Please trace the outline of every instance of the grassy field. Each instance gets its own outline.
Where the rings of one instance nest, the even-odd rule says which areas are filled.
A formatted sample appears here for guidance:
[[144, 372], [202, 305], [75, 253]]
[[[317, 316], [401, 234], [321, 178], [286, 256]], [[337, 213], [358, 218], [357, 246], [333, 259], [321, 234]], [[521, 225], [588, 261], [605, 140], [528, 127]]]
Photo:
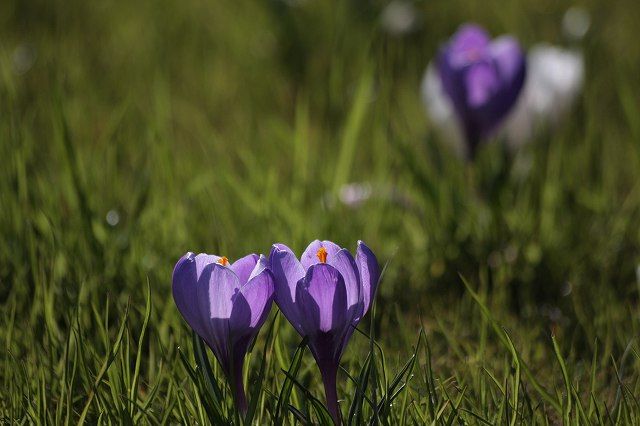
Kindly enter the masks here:
[[[202, 424], [238, 421], [216, 359], [208, 355], [216, 382], [208, 381], [206, 356], [177, 311], [171, 295], [171, 270], [185, 251], [216, 253], [235, 259], [249, 252], [267, 253], [273, 242], [284, 242], [300, 253], [313, 238], [330, 239], [353, 250], [358, 239], [364, 240], [387, 266], [374, 309], [362, 322], [342, 360], [338, 391], [345, 424], [640, 424], [640, 90], [639, 4], [633, 0], [580, 2], [592, 17], [591, 27], [580, 46], [586, 58], [585, 89], [568, 118], [553, 131], [541, 132], [515, 156], [506, 155], [498, 142], [484, 147], [473, 165], [460, 161], [430, 124], [420, 100], [419, 80], [440, 45], [465, 21], [479, 22], [494, 34], [513, 33], [527, 47], [542, 41], [562, 45], [561, 19], [569, 3], [546, 0], [416, 1], [419, 27], [405, 36], [388, 35], [379, 24], [383, 1], [268, 0], [264, 1], [6, 1], [0, 7], [0, 424]], [[310, 354], [297, 349], [300, 339], [275, 308], [256, 341], [245, 370], [250, 399], [255, 400], [254, 424], [327, 423], [320, 377]], [[356, 206], [342, 203], [340, 192], [349, 183], [361, 184], [371, 196]]]

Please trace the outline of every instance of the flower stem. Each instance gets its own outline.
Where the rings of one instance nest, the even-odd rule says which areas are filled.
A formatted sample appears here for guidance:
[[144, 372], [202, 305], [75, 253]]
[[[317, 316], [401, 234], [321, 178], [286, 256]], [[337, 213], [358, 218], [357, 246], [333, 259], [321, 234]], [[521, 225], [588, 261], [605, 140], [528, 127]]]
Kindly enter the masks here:
[[244, 419], [245, 414], [246, 415], [248, 408], [243, 382], [243, 378], [242, 371], [243, 364], [241, 361], [238, 365], [234, 366], [233, 382], [233, 386], [232, 390], [234, 395], [235, 406], [237, 410]]
[[326, 404], [327, 408], [333, 419], [336, 426], [341, 426], [341, 415], [338, 403], [336, 383], [337, 373], [337, 368], [329, 368], [322, 372], [322, 377], [325, 390]]

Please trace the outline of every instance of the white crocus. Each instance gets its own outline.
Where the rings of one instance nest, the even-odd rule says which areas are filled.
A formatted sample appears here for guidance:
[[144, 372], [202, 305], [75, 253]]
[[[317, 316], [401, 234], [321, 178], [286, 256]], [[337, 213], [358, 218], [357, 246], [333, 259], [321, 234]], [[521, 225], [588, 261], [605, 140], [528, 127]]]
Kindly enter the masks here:
[[527, 58], [527, 75], [524, 89], [514, 109], [504, 124], [504, 133], [509, 144], [513, 147], [517, 147], [528, 141], [535, 133], [537, 129], [546, 126], [554, 126], [565, 116], [581, 91], [584, 79], [584, 60], [582, 54], [577, 51], [564, 49], [549, 45], [541, 44], [533, 47], [529, 52]]
[[437, 70], [435, 64], [431, 63], [427, 68], [421, 84], [421, 97], [432, 124], [438, 132], [442, 134], [446, 142], [450, 144], [455, 153], [462, 158], [465, 157], [467, 148], [464, 141], [463, 131], [457, 118], [450, 100], [444, 90]]

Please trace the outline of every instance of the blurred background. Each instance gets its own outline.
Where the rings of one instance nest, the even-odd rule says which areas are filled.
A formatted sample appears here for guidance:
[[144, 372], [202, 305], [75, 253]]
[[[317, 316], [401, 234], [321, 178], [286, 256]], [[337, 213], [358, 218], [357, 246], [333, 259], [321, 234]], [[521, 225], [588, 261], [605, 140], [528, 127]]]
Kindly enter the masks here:
[[[163, 343], [173, 339], [171, 330], [183, 326], [170, 298], [172, 266], [185, 251], [216, 253], [234, 259], [248, 252], [267, 253], [273, 241], [286, 243], [299, 253], [315, 238], [329, 239], [353, 250], [358, 239], [364, 240], [387, 266], [377, 303], [381, 322], [416, 324], [422, 319], [454, 324], [470, 319], [457, 304], [465, 290], [459, 274], [485, 293], [499, 317], [568, 331], [578, 348], [590, 346], [597, 335], [615, 330], [609, 347], [624, 347], [630, 330], [623, 330], [639, 297], [636, 269], [640, 261], [640, 43], [636, 43], [640, 6], [634, 1], [398, 1], [267, 0], [263, 1], [31, 1], [0, 2], [0, 304], [11, 319], [29, 321], [35, 340], [45, 339], [41, 318], [64, 329], [69, 323], [64, 309], [77, 303], [101, 306], [107, 298], [122, 307], [128, 299], [143, 303], [147, 277]], [[424, 73], [440, 47], [464, 22], [477, 22], [495, 36], [508, 33], [518, 38], [525, 50], [541, 42], [579, 51], [584, 59], [584, 85], [563, 121], [539, 131], [516, 151], [507, 151], [498, 136], [483, 146], [474, 162], [461, 160], [428, 116], [419, 91]], [[567, 32], [566, 12], [578, 10], [578, 34]], [[30, 339], [13, 342], [26, 351]]]
[[[171, 264], [187, 250], [225, 253], [232, 258], [252, 250], [267, 253], [271, 242], [282, 241], [301, 251], [313, 238], [330, 238], [351, 249], [360, 238], [374, 248], [383, 262], [391, 260], [381, 297], [433, 298], [433, 293], [459, 286], [457, 274], [489, 273], [491, 283], [539, 297], [556, 297], [565, 285], [607, 287], [623, 298], [633, 291], [640, 238], [638, 76], [640, 45], [632, 42], [640, 8], [631, 1], [578, 3], [591, 18], [591, 26], [579, 45], [586, 62], [584, 92], [567, 118], [552, 134], [539, 134], [517, 155], [526, 157], [524, 171], [505, 163], [498, 144], [490, 144], [471, 167], [456, 159], [447, 148], [446, 135], [434, 133], [420, 100], [420, 80], [440, 45], [464, 22], [478, 22], [495, 35], [510, 33], [526, 48], [539, 41], [572, 48], [561, 23], [572, 3], [547, 1], [489, 2], [392, 2], [390, 13], [388, 2], [269, 1], [119, 2], [6, 2], [0, 7], [2, 179], [3, 282], [25, 266], [23, 261], [55, 253], [55, 271], [67, 279], [86, 269], [84, 263], [101, 262], [99, 273], [81, 279], [108, 280], [111, 286], [125, 285], [129, 274], [151, 275], [156, 286], [169, 288]], [[37, 247], [29, 248], [27, 235], [31, 235]]]

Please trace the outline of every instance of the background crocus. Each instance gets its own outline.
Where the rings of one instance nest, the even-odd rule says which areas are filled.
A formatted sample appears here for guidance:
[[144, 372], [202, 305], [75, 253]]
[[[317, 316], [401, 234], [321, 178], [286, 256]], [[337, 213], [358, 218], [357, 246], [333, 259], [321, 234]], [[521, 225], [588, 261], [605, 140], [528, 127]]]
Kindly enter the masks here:
[[[503, 121], [498, 123], [492, 132], [504, 139], [509, 147], [514, 150], [531, 140], [539, 129], [551, 127], [560, 122], [570, 109], [581, 92], [584, 81], [584, 58], [582, 52], [575, 48], [569, 49], [543, 43], [532, 46], [528, 51], [526, 57], [526, 74], [524, 84], [513, 107], [507, 114]], [[457, 154], [463, 157], [468, 153], [463, 128], [448, 94], [446, 93], [436, 65], [431, 62], [426, 71], [422, 82], [421, 91], [422, 99], [432, 123], [446, 139]], [[584, 11], [569, 9], [562, 24], [571, 27], [565, 30], [571, 40], [579, 40], [588, 28], [588, 15], [584, 16]]]
[[363, 242], [359, 240], [355, 260], [348, 250], [342, 248], [332, 242], [316, 240], [309, 245], [299, 261], [292, 250], [282, 244], [275, 244], [271, 251], [269, 262], [275, 280], [276, 302], [285, 316], [301, 336], [309, 338], [308, 345], [319, 367], [325, 388], [327, 406], [336, 424], [340, 424], [340, 413], [337, 402], [336, 377], [340, 359], [348, 342], [358, 323], [368, 310], [375, 294], [379, 275], [379, 267], [375, 255]]
[[208, 345], [221, 365], [233, 391], [237, 409], [243, 414], [248, 410], [242, 379], [242, 372], [244, 360], [247, 350], [269, 313], [274, 295], [273, 277], [266, 267], [266, 258], [251, 253], [230, 265], [227, 258], [213, 255], [201, 254], [196, 255], [189, 252], [180, 259], [175, 266], [173, 274], [173, 296], [178, 309], [188, 324]]
[[434, 109], [439, 117], [446, 114], [447, 105], [438, 104], [433, 107], [430, 106], [440, 100], [443, 93], [448, 100], [446, 102], [454, 111], [466, 142], [465, 155], [472, 159], [481, 140], [493, 134], [498, 125], [503, 121], [516, 102], [524, 84], [526, 71], [526, 60], [518, 42], [512, 36], [502, 36], [492, 40], [487, 32], [477, 25], [467, 24], [461, 27], [441, 49], [433, 65], [429, 69], [423, 83], [423, 96], [429, 110]]

